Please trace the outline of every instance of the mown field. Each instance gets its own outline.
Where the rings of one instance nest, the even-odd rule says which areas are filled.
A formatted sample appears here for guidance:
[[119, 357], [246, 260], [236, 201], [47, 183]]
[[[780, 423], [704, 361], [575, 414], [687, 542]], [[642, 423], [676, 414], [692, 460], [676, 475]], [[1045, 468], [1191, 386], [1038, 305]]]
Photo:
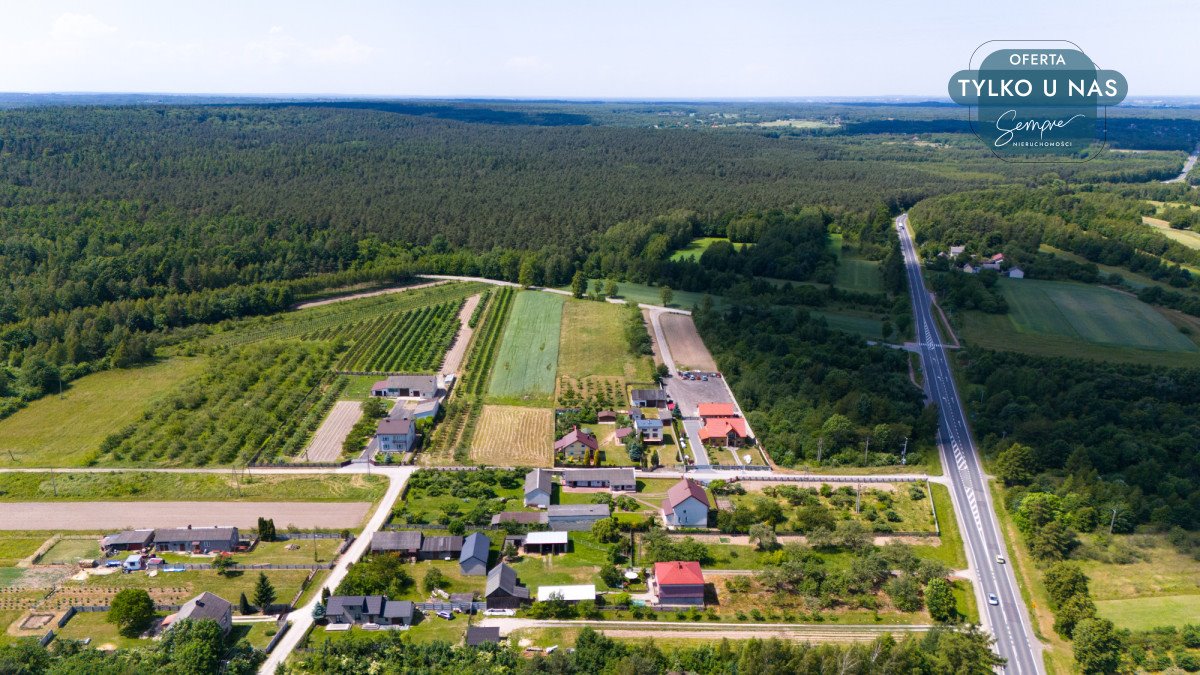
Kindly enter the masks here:
[[[670, 260], [675, 261], [680, 261], [690, 259], [698, 262], [703, 253], [713, 244], [719, 242], [729, 242], [728, 238], [724, 237], [702, 237], [693, 239], [684, 249], [677, 250], [670, 256]], [[754, 245], [743, 243], [733, 243], [734, 249], [740, 251], [748, 245]]]
[[1132, 535], [1115, 538], [1116, 544], [1131, 552], [1135, 561], [1123, 564], [1086, 560], [1079, 563], [1090, 580], [1089, 586], [1100, 615], [1113, 621], [1118, 627], [1139, 630], [1168, 625], [1179, 626], [1189, 623], [1200, 623], [1200, 562], [1178, 551], [1160, 535]]
[[496, 405], [484, 405], [480, 414], [472, 438], [469, 458], [476, 464], [495, 466], [505, 466], [548, 467], [553, 466], [553, 444], [554, 414], [552, 409]]
[[195, 501], [322, 501], [373, 502], [381, 498], [387, 487], [387, 478], [380, 476], [313, 474], [291, 475], [269, 474], [263, 475], [249, 474], [234, 476], [227, 473], [199, 473], [193, 474], [125, 471], [96, 473], [0, 473], [0, 502], [43, 501], [173, 501], [183, 499]]
[[1157, 232], [1170, 239], [1190, 248], [1196, 249], [1200, 249], [1200, 233], [1184, 229], [1176, 229], [1171, 227], [1169, 222], [1158, 218], [1143, 216], [1142, 220], [1146, 224], [1154, 228]]
[[546, 405], [551, 404], [554, 390], [559, 351], [559, 340], [564, 300], [564, 296], [538, 291], [526, 291], [518, 294], [513, 305], [510, 319], [505, 329], [496, 361], [492, 371], [488, 392], [489, 396], [504, 402], [523, 402]]
[[566, 301], [563, 307], [558, 356], [558, 372], [560, 376], [578, 379], [590, 376], [618, 376], [633, 380], [646, 381], [652, 377], [652, 362], [649, 356], [636, 357], [630, 354], [624, 336], [624, 322], [630, 310], [624, 306], [603, 302], [595, 302], [571, 299]]
[[835, 285], [840, 288], [851, 291], [870, 293], [883, 293], [882, 280], [879, 271], [880, 262], [844, 255], [838, 261], [837, 274]]

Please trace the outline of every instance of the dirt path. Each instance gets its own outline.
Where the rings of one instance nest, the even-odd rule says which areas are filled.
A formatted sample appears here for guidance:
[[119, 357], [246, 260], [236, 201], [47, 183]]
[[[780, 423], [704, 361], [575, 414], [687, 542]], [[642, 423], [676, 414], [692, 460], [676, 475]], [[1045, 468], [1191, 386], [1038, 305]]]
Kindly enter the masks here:
[[340, 302], [414, 290], [439, 285], [447, 282], [439, 280], [432, 282], [380, 289], [344, 295], [318, 300], [300, 303], [294, 306], [293, 310], [306, 309]]
[[142, 528], [229, 525], [241, 527], [254, 527], [259, 517], [273, 518], [280, 530], [293, 525], [300, 528], [355, 528], [361, 523], [371, 507], [371, 503], [361, 502], [178, 502], [26, 502], [6, 503], [0, 510], [0, 530], [118, 530], [126, 528]]
[[460, 328], [451, 347], [448, 351], [439, 370], [442, 374], [451, 373], [458, 373], [470, 342], [473, 334], [473, 329], [469, 325], [469, 321], [481, 299], [481, 294], [477, 294], [468, 298], [464, 304], [459, 314]]
[[507, 635], [515, 630], [524, 629], [575, 627], [589, 626], [611, 637], [637, 638], [642, 637], [715, 639], [719, 637], [742, 639], [777, 637], [783, 639], [819, 642], [834, 641], [870, 641], [884, 633], [925, 632], [932, 627], [925, 625], [841, 625], [837, 626], [816, 624], [751, 624], [740, 626], [725, 624], [693, 624], [681, 629], [679, 623], [666, 621], [593, 621], [541, 620], [518, 618], [482, 618], [477, 625], [485, 627], [499, 627], [502, 635]]
[[308, 462], [336, 462], [341, 456], [343, 442], [354, 425], [362, 416], [361, 402], [357, 401], [338, 401], [334, 405], [313, 436], [303, 454], [296, 459]]
[[[701, 543], [716, 544], [730, 544], [742, 546], [751, 546], [749, 535], [698, 534], [682, 533], [667, 533], [673, 537], [689, 537]], [[940, 537], [932, 536], [908, 536], [880, 535], [873, 537], [874, 545], [882, 546], [892, 542], [900, 542], [912, 545], [935, 546], [940, 545]], [[776, 537], [779, 544], [785, 544], [794, 543], [807, 544], [807, 537], [803, 535], [780, 535]], [[736, 570], [715, 570], [705, 569], [704, 574], [741, 573]]]

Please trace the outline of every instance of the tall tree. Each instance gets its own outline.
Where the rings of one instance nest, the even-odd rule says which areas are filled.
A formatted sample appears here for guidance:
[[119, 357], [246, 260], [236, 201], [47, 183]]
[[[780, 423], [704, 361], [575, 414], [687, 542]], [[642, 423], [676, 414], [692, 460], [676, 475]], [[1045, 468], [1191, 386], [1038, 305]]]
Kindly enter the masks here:
[[260, 572], [259, 576], [256, 582], [253, 594], [253, 601], [259, 608], [260, 612], [265, 614], [270, 612], [271, 605], [276, 601], [276, 590], [265, 573]]

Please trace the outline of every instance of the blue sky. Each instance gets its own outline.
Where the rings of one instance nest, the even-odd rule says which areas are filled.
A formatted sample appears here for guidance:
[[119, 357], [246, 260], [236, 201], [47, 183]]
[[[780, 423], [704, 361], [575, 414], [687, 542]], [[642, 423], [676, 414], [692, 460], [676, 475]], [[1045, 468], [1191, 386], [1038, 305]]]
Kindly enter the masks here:
[[23, 2], [9, 0], [0, 5], [0, 91], [47, 92], [295, 93], [406, 96], [682, 98], [914, 95], [945, 96], [945, 83], [982, 41], [1005, 38], [1073, 39], [1102, 67], [1121, 70], [1129, 80], [1130, 96], [1200, 95], [1200, 48], [1195, 31], [1200, 24], [1200, 2], [1193, 0], [1147, 0], [1123, 2], [944, 1], [715, 2], [537, 1], [321, 2], [291, 1]]

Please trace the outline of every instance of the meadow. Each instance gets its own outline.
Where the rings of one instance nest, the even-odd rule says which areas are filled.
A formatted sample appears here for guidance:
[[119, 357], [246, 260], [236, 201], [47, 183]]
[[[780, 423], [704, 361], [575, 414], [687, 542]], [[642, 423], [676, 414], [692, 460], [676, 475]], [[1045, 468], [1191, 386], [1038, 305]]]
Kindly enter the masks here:
[[564, 296], [538, 291], [528, 291], [517, 294], [512, 310], [511, 318], [506, 326], [492, 373], [488, 391], [490, 397], [506, 402], [520, 402], [549, 405], [554, 391], [559, 351], [559, 340], [564, 300]]
[[182, 499], [197, 501], [323, 501], [373, 502], [379, 499], [387, 489], [387, 479], [381, 476], [310, 474], [299, 475], [257, 474], [206, 473], [197, 474], [133, 471], [93, 473], [0, 473], [0, 502], [37, 501], [171, 501]]
[[[728, 238], [724, 237], [702, 237], [693, 239], [685, 248], [676, 251], [670, 256], [670, 260], [675, 261], [681, 261], [690, 259], [698, 262], [703, 253], [713, 244], [719, 242], [729, 242]], [[740, 251], [750, 244], [744, 243], [733, 243], [734, 250]]]
[[636, 357], [630, 354], [624, 335], [624, 322], [629, 311], [627, 307], [604, 302], [595, 302], [570, 299], [563, 306], [558, 357], [558, 372], [560, 376], [579, 379], [591, 376], [617, 376], [636, 381], [648, 381], [652, 376], [652, 362], [649, 356]]
[[1196, 249], [1200, 249], [1200, 233], [1185, 229], [1178, 229], [1172, 228], [1168, 222], [1162, 219], [1143, 216], [1142, 221], [1146, 224], [1154, 228], [1157, 232], [1170, 239], [1190, 248]]
[[883, 293], [882, 279], [879, 272], [880, 262], [844, 255], [838, 261], [836, 281], [835, 285], [839, 288], [850, 291], [868, 293]]

